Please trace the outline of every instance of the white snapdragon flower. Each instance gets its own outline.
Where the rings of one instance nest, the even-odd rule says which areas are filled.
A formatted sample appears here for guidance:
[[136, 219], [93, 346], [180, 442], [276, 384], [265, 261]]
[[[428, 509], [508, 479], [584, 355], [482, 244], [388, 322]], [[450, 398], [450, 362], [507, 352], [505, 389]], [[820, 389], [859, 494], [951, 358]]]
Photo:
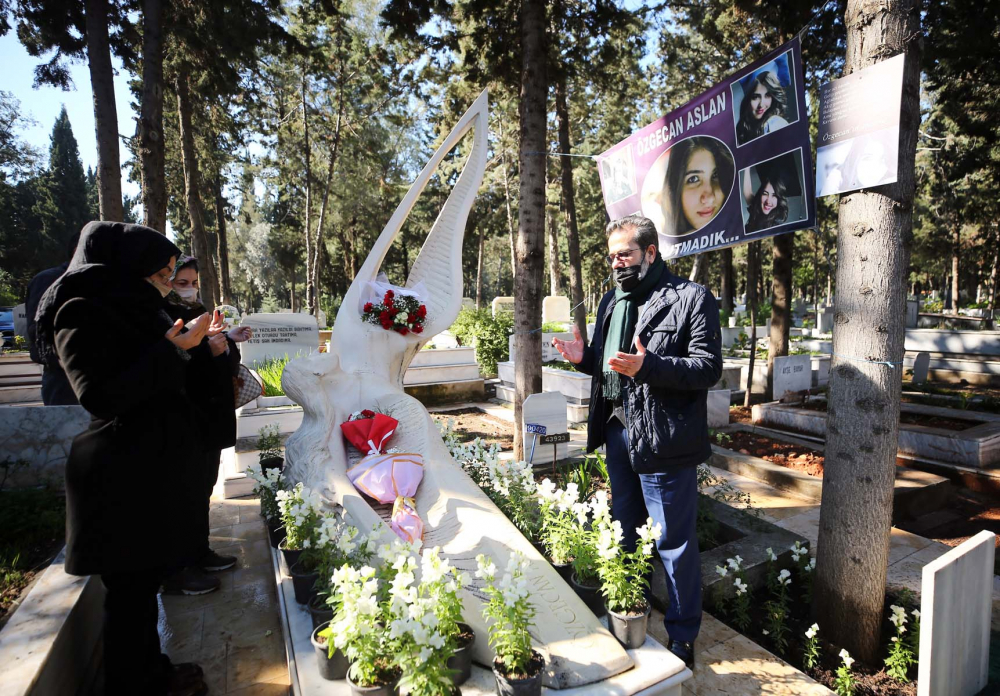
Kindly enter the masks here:
[[729, 568], [736, 572], [740, 570], [740, 563], [734, 558], [727, 559], [727, 564]]
[[736, 592], [738, 596], [743, 594], [748, 591], [748, 585], [739, 578], [734, 579], [734, 585], [736, 588]]
[[548, 502], [555, 502], [557, 497], [557, 487], [549, 478], [545, 478], [542, 482], [538, 483], [536, 489], [538, 497], [543, 501]]
[[843, 661], [844, 665], [849, 671], [855, 660], [851, 657], [846, 649], [842, 649], [839, 654]]
[[806, 637], [811, 640], [816, 636], [819, 630], [818, 624], [814, 623], [805, 633]]
[[786, 569], [782, 569], [778, 576], [778, 580], [779, 584], [784, 585], [790, 585], [791, 583], [790, 575], [791, 575], [790, 571]]
[[727, 568], [723, 567], [724, 566], [717, 565], [716, 567], [716, 571], [719, 576], [723, 578], [727, 576], [728, 572]]
[[919, 620], [920, 616], [921, 615], [919, 610], [915, 609], [911, 612], [915, 619]]
[[770, 561], [774, 562], [778, 560], [777, 555], [773, 551], [771, 547], [768, 547], [765, 551]]

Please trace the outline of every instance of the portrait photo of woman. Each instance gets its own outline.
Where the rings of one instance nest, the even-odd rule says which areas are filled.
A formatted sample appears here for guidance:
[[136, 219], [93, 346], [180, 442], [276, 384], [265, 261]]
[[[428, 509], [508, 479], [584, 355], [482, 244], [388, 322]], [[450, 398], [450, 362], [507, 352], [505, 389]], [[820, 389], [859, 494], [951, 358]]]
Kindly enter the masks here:
[[725, 203], [734, 183], [735, 171], [734, 159], [728, 147], [720, 140], [707, 136], [695, 136], [678, 142], [666, 154], [668, 160], [660, 199], [663, 223], [661, 233], [670, 236], [680, 236], [702, 228], [718, 215]]
[[737, 146], [741, 146], [767, 134], [775, 132], [796, 121], [798, 117], [794, 91], [791, 87], [792, 78], [786, 53], [767, 65], [765, 69], [757, 72], [741, 81], [734, 82], [732, 86], [734, 104], [739, 104], [739, 108], [735, 110]]
[[804, 199], [804, 176], [801, 150], [794, 150], [740, 171], [740, 181], [744, 204], [743, 211], [744, 230], [747, 234], [760, 232], [792, 222], [804, 220], [808, 214]]

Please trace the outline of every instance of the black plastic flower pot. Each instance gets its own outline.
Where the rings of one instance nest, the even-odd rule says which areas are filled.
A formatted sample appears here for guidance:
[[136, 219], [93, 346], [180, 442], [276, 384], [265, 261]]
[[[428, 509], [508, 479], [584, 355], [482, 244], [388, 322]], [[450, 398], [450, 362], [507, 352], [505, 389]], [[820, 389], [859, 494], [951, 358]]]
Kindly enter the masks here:
[[517, 679], [510, 678], [499, 666], [495, 658], [493, 665], [493, 672], [498, 696], [540, 696], [542, 689], [542, 683], [544, 660], [536, 651], [532, 651], [532, 657], [528, 667], [528, 677]]
[[287, 541], [287, 537], [281, 541], [277, 547], [280, 553], [280, 560], [279, 564], [283, 576], [291, 577], [290, 568], [297, 563], [304, 550], [290, 550], [286, 548]]
[[347, 680], [350, 685], [353, 696], [398, 696], [399, 692], [398, 688], [399, 676], [395, 677], [390, 683], [367, 687], [360, 686], [354, 683], [348, 675]]
[[279, 545], [284, 539], [286, 535], [285, 529], [281, 522], [267, 519], [266, 518], [265, 523], [267, 527], [267, 531], [269, 542], [272, 548], [278, 549]]
[[645, 643], [650, 612], [650, 608], [647, 604], [643, 613], [639, 614], [619, 614], [607, 609], [608, 624], [610, 632], [625, 648], [630, 650], [639, 648]]
[[550, 561], [550, 563], [553, 567], [566, 582], [570, 582], [573, 572], [571, 562], [563, 563], [557, 563]]
[[327, 680], [337, 680], [346, 678], [349, 662], [346, 656], [339, 650], [334, 651], [333, 657], [330, 657], [327, 643], [325, 639], [319, 639], [317, 634], [327, 626], [328, 622], [315, 627], [310, 638], [316, 653], [318, 670], [321, 677]]
[[580, 584], [575, 573], [571, 577], [571, 584], [575, 592], [584, 602], [591, 611], [598, 617], [605, 613], [604, 599], [602, 595], [600, 586]]
[[319, 576], [317, 571], [304, 568], [304, 563], [300, 560], [290, 567], [290, 574], [292, 579], [294, 595], [296, 600], [299, 604], [306, 605], [308, 604], [313, 594], [313, 588]]
[[325, 596], [313, 596], [308, 603], [308, 610], [310, 614], [314, 628], [332, 620], [333, 615], [333, 611], [327, 603]]
[[458, 686], [466, 682], [471, 677], [472, 661], [472, 652], [476, 637], [473, 628], [467, 624], [459, 622], [460, 636], [460, 644], [453, 655], [447, 659], [447, 667], [455, 672], [452, 676], [453, 683]]
[[262, 472], [272, 469], [276, 469], [279, 471], [283, 471], [284, 457], [269, 457], [259, 461]]

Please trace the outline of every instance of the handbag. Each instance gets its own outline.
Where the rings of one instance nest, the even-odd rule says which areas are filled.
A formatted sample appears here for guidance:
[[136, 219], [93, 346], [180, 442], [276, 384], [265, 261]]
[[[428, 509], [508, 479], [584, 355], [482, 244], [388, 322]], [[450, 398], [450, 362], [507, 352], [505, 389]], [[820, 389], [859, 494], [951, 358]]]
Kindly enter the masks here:
[[234, 398], [235, 408], [240, 408], [251, 401], [263, 395], [264, 391], [263, 385], [249, 368], [242, 364], [240, 364], [237, 375], [233, 377]]

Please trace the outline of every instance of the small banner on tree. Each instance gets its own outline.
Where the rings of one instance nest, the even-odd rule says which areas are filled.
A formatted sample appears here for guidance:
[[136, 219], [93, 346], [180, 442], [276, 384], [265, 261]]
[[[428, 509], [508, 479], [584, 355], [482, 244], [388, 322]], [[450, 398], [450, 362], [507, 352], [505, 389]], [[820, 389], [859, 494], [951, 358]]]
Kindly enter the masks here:
[[661, 252], [665, 259], [689, 255], [815, 226], [815, 200], [800, 43], [796, 38], [681, 107], [641, 129], [599, 157], [599, 169], [606, 208], [612, 220], [637, 212], [651, 219], [659, 232]]

